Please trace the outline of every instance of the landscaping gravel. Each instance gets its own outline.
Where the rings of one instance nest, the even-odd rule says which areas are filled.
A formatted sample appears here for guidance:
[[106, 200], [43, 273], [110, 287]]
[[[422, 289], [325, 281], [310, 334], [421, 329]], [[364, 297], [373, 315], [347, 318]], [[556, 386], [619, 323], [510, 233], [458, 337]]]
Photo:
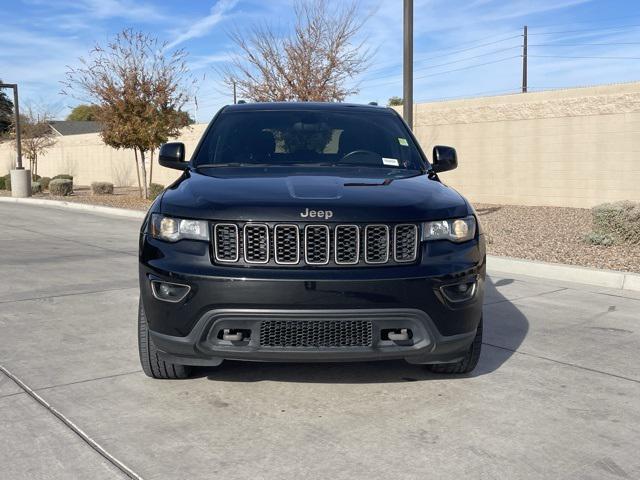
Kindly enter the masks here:
[[56, 200], [86, 203], [112, 207], [130, 209], [146, 211], [153, 201], [140, 198], [138, 189], [134, 187], [114, 187], [114, 194], [98, 195], [94, 195], [89, 187], [81, 186], [74, 186], [74, 192], [71, 196], [59, 197], [48, 195], [47, 193], [35, 195], [33, 197], [48, 198]]
[[487, 234], [488, 242], [487, 249], [489, 254], [549, 262], [569, 264], [597, 268], [636, 272], [640, 272], [640, 246], [622, 245], [603, 246], [587, 244], [583, 239], [592, 229], [591, 210], [587, 209], [552, 207], [532, 207], [507, 205], [475, 204], [480, 221]]

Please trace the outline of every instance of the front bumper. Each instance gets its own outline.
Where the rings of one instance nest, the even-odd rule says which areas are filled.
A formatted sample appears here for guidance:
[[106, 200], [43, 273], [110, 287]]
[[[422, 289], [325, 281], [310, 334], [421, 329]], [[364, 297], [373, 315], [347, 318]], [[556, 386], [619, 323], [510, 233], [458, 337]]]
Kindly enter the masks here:
[[[453, 362], [461, 359], [475, 336], [475, 331], [446, 337], [441, 335], [428, 315], [421, 311], [412, 309], [358, 310], [230, 310], [213, 310], [203, 316], [190, 333], [184, 337], [176, 337], [151, 331], [151, 338], [165, 360], [181, 364], [204, 365], [218, 365], [224, 359], [263, 361], [286, 361], [309, 362], [381, 360], [403, 358], [412, 363], [432, 363]], [[265, 321], [312, 322], [316, 319], [322, 322], [345, 321], [353, 322], [362, 319], [372, 324], [372, 345], [368, 346], [300, 348], [290, 347], [285, 348], [260, 345], [260, 324]], [[382, 338], [382, 333], [391, 329], [396, 330], [407, 328], [412, 333], [411, 340], [397, 341]], [[227, 341], [220, 338], [225, 329], [240, 330], [251, 333], [250, 337], [239, 341]]]
[[[141, 243], [140, 270], [141, 298], [149, 324], [151, 338], [165, 359], [176, 363], [196, 365], [217, 365], [224, 359], [268, 361], [345, 361], [403, 359], [413, 363], [446, 363], [461, 360], [473, 340], [482, 312], [485, 271], [484, 240], [482, 234], [478, 240], [461, 245], [424, 246], [420, 264], [398, 267], [285, 270], [260, 268], [223, 268], [211, 264], [206, 244], [199, 242], [181, 242], [171, 245], [143, 236]], [[314, 347], [276, 347], [260, 344], [260, 324], [265, 321], [357, 321], [363, 319], [372, 323], [372, 342], [366, 346]], [[183, 302], [169, 303], [154, 298], [150, 284], [151, 279], [186, 284], [192, 288]], [[441, 286], [477, 280], [474, 296], [464, 302], [452, 303], [442, 295]], [[221, 341], [220, 332], [225, 329], [250, 331], [249, 339], [238, 342]], [[383, 330], [409, 328], [411, 335], [410, 341], [393, 341], [386, 339]]]

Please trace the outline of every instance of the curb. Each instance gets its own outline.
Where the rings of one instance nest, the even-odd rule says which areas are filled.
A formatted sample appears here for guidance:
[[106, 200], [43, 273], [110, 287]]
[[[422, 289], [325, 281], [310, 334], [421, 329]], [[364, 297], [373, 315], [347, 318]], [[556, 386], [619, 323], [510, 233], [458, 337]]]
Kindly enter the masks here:
[[[487, 255], [487, 263], [489, 272], [524, 275], [553, 280], [570, 282], [608, 288], [640, 292], [640, 274], [568, 265], [534, 261], [509, 257]], [[72, 202], [26, 198], [0, 197], [0, 202], [39, 205], [57, 208], [64, 208], [130, 218], [143, 219], [147, 212]]]
[[490, 272], [527, 275], [540, 278], [577, 283], [601, 287], [640, 292], [640, 274], [610, 270], [575, 266], [571, 265], [550, 263], [507, 257], [487, 255], [487, 265]]
[[80, 203], [78, 202], [69, 202], [54, 200], [49, 200], [33, 198], [0, 197], [0, 202], [9, 203], [16, 203], [30, 205], [40, 205], [50, 207], [72, 209], [94, 213], [139, 219], [144, 219], [146, 212], [135, 210]]

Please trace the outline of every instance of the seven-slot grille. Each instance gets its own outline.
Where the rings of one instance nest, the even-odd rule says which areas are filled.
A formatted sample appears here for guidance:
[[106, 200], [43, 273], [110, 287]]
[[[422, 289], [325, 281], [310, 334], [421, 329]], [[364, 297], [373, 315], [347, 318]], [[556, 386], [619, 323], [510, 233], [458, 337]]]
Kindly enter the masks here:
[[320, 224], [270, 224], [249, 222], [244, 224], [226, 223], [216, 223], [213, 228], [213, 256], [216, 263], [243, 265], [261, 264], [269, 266], [350, 266], [378, 266], [390, 264], [414, 263], [418, 259], [419, 231], [416, 224], [399, 224], [395, 225], [377, 224], [358, 225], [352, 224], [338, 224], [334, 225]]

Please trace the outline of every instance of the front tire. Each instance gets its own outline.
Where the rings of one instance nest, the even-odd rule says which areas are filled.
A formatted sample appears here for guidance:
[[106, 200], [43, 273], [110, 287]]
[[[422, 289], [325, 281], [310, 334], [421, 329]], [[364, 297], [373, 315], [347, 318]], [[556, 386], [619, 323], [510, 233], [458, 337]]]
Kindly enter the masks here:
[[465, 356], [461, 361], [454, 363], [435, 364], [427, 365], [427, 367], [431, 372], [443, 374], [464, 374], [472, 372], [478, 363], [481, 351], [482, 343], [483, 322], [482, 317], [477, 328], [476, 335]]
[[148, 325], [142, 301], [139, 301], [138, 322], [138, 343], [140, 360], [143, 371], [148, 377], [159, 379], [184, 379], [189, 377], [191, 370], [189, 366], [167, 362], [160, 358], [158, 351], [150, 337]]

